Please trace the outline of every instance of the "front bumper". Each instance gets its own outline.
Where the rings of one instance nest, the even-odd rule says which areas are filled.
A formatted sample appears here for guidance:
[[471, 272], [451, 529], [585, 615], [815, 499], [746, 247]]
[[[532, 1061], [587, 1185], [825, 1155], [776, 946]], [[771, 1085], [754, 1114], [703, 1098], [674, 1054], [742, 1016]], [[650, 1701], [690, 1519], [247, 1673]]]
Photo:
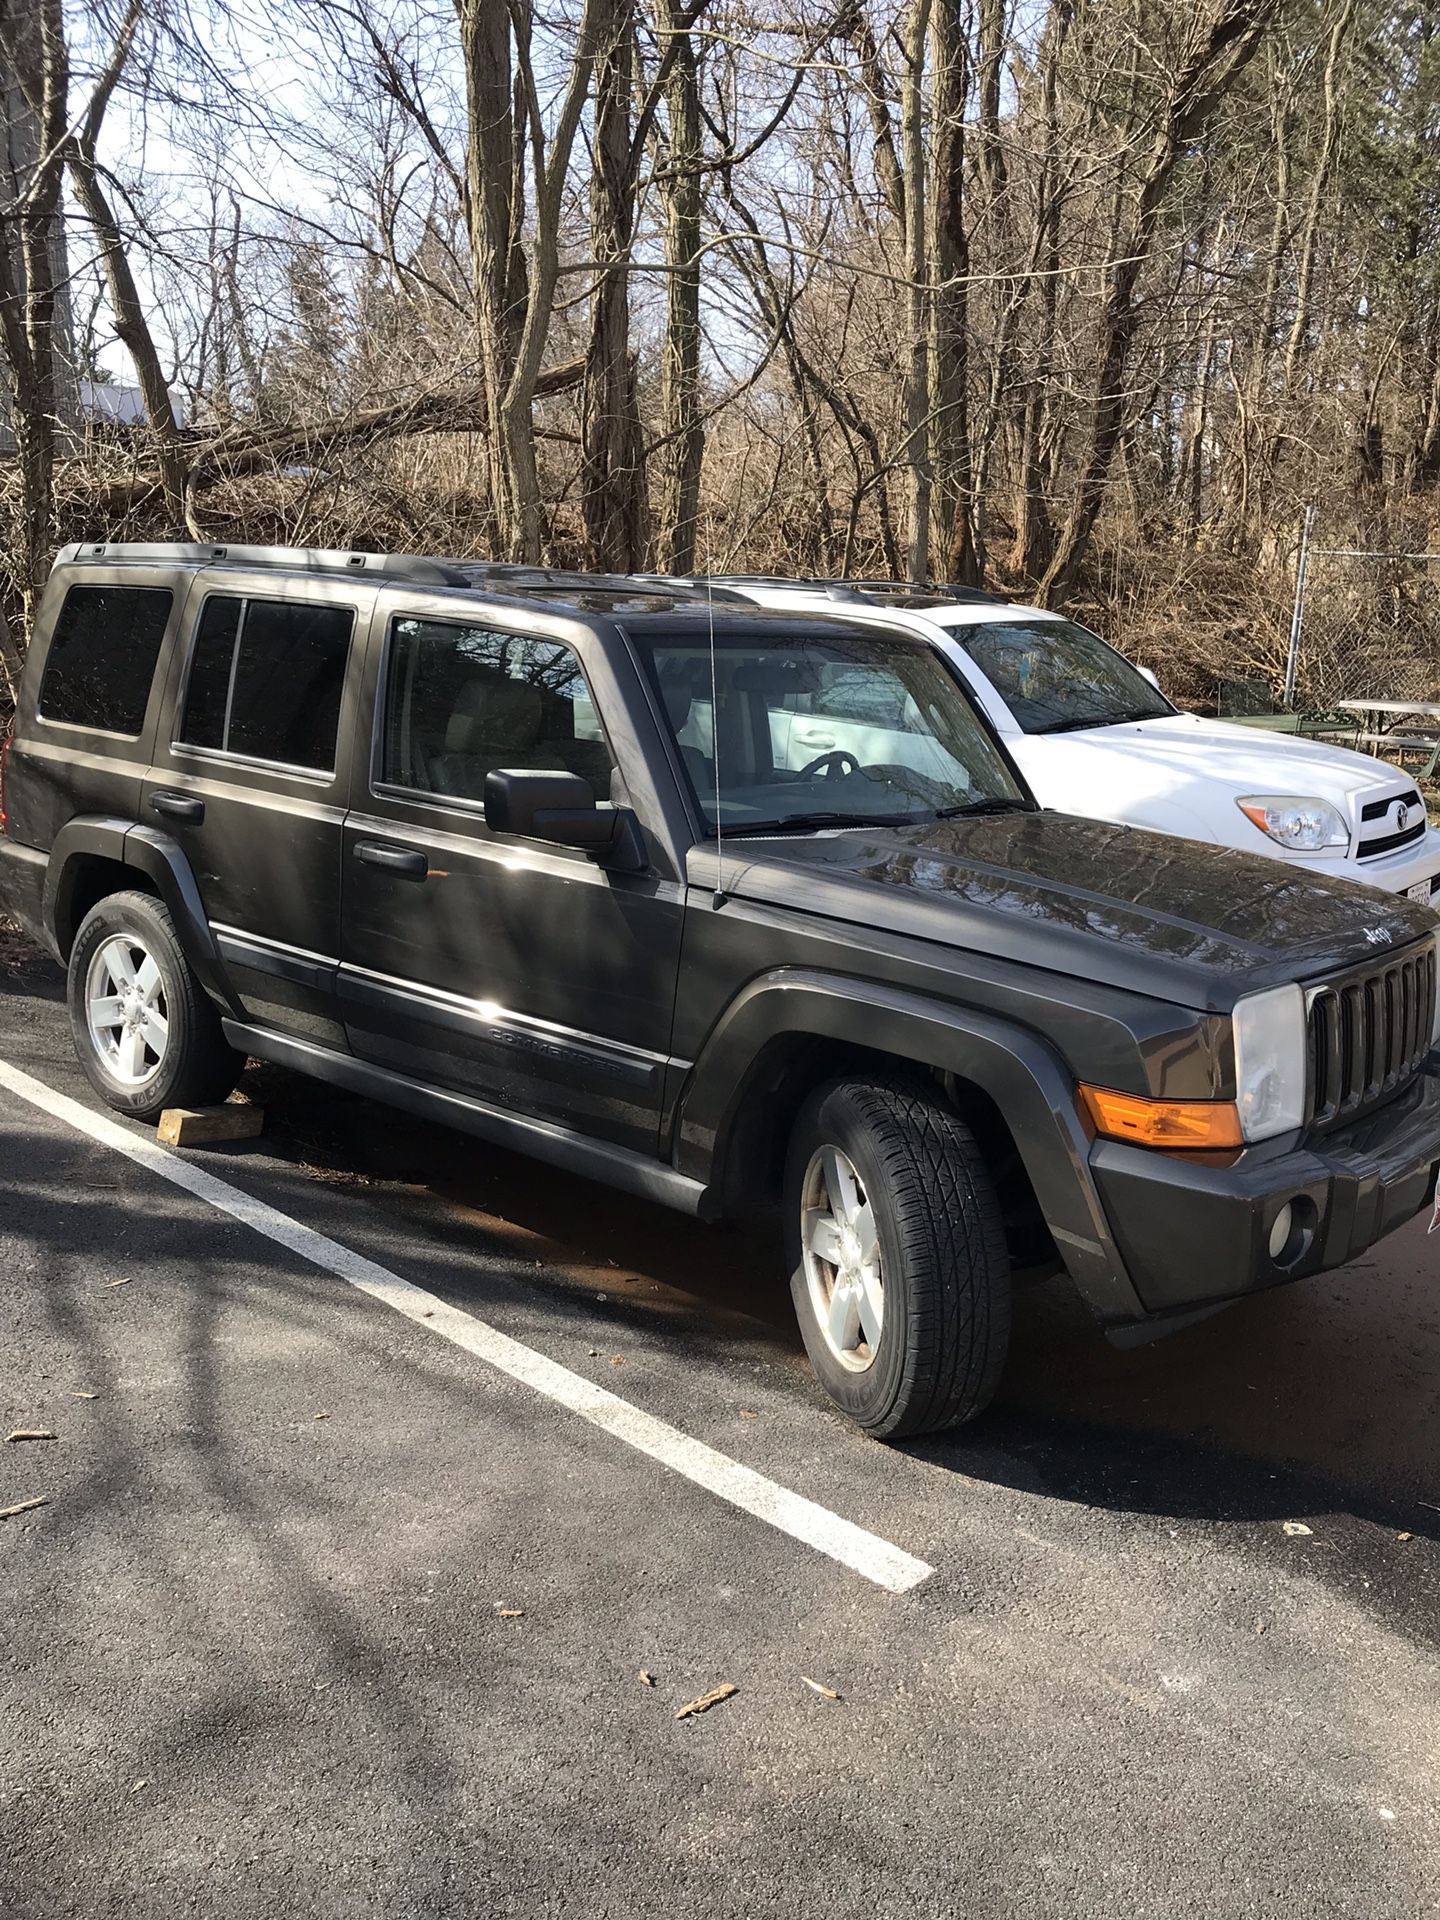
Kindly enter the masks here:
[[30, 938], [48, 950], [53, 951], [53, 944], [45, 928], [43, 905], [48, 859], [45, 853], [0, 835], [0, 911], [14, 918]]
[[[1287, 864], [1299, 865], [1311, 871], [1359, 882], [1395, 894], [1404, 893], [1417, 884], [1440, 880], [1440, 831], [1432, 827], [1420, 839], [1396, 854], [1363, 860], [1350, 857], [1282, 855]], [[1436, 887], [1435, 904], [1440, 908], [1440, 887]]]
[[[1148, 1313], [1165, 1315], [1214, 1304], [1346, 1264], [1428, 1205], [1440, 1174], [1440, 1053], [1431, 1053], [1425, 1071], [1397, 1098], [1351, 1126], [1310, 1140], [1272, 1142], [1244, 1150], [1226, 1167], [1217, 1156], [1167, 1154], [1097, 1138], [1090, 1154], [1091, 1172], [1120, 1256]], [[1277, 1261], [1268, 1246], [1279, 1213], [1288, 1205], [1303, 1232]]]

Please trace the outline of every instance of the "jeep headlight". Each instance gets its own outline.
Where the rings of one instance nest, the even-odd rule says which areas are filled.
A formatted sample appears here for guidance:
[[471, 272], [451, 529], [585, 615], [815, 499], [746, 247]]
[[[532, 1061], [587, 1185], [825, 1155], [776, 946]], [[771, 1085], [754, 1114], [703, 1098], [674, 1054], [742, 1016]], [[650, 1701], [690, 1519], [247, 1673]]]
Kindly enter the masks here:
[[1295, 852], [1317, 852], [1332, 848], [1349, 848], [1349, 834], [1341, 814], [1330, 802], [1315, 798], [1281, 795], [1257, 795], [1238, 798], [1237, 804], [1245, 815], [1261, 832], [1281, 846]]
[[1300, 1128], [1305, 1116], [1307, 1086], [1307, 1033], [1304, 995], [1300, 985], [1285, 985], [1244, 997], [1236, 1003], [1232, 1014], [1237, 1106], [1242, 1137], [1250, 1143]]

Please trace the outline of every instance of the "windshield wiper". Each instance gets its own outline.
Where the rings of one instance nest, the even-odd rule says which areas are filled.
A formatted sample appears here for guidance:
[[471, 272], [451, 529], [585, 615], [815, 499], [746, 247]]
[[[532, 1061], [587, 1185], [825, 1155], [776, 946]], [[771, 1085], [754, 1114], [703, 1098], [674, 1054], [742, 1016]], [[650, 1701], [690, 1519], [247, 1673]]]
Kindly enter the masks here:
[[948, 820], [956, 817], [1030, 810], [1028, 803], [1020, 799], [996, 797], [978, 800], [938, 810], [932, 817], [937, 820]]
[[830, 811], [814, 811], [791, 815], [781, 819], [747, 823], [728, 828], [726, 834], [741, 837], [752, 834], [810, 830], [831, 827], [861, 828], [879, 826], [916, 824], [910, 816], [869, 816]]
[[1097, 728], [1121, 723], [1125, 717], [1098, 713], [1090, 715], [1063, 719], [1030, 729], [1031, 735], [1049, 735], [1078, 730]]
[[1057, 734], [1070, 731], [1094, 729], [1167, 717], [1170, 709], [1151, 710], [1147, 709], [1095, 714], [1065, 719], [1026, 730], [1033, 736]]

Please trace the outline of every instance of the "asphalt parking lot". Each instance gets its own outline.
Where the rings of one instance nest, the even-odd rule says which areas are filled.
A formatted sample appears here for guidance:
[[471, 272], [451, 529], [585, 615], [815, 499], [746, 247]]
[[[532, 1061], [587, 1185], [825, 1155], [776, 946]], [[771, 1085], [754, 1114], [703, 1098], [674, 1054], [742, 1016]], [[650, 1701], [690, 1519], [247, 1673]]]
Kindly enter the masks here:
[[[1252, 1302], [1168, 1342], [1122, 1355], [1098, 1337], [1058, 1284], [1025, 1295], [1000, 1405], [976, 1427], [938, 1440], [885, 1449], [848, 1428], [809, 1380], [768, 1241], [703, 1227], [267, 1068], [246, 1078], [268, 1121], [256, 1144], [176, 1157], [224, 1185], [225, 1205], [75, 1124], [65, 1100], [101, 1115], [71, 1057], [57, 971], [6, 947], [0, 965], [1, 1420], [57, 1438], [0, 1444], [0, 1506], [46, 1501], [0, 1524], [0, 1911], [10, 1920], [100, 1916], [808, 1916], [1413, 1915], [1439, 1911], [1437, 1602], [1440, 1598], [1440, 1244], [1417, 1222], [1351, 1270]], [[328, 1238], [329, 1267], [285, 1241], [277, 1217]], [[737, 1690], [705, 1713], [677, 1720], [677, 1708], [724, 1684]], [[142, 1156], [154, 1132], [111, 1122]]]

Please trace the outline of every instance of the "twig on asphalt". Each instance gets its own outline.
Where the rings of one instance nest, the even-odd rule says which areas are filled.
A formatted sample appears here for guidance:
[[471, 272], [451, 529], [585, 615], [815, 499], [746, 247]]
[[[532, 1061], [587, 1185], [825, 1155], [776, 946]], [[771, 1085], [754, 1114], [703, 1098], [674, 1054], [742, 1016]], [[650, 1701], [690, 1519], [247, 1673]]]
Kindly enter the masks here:
[[734, 1683], [722, 1683], [705, 1694], [687, 1703], [677, 1710], [675, 1717], [679, 1721], [705, 1712], [715, 1705], [737, 1693], [739, 1689]]

